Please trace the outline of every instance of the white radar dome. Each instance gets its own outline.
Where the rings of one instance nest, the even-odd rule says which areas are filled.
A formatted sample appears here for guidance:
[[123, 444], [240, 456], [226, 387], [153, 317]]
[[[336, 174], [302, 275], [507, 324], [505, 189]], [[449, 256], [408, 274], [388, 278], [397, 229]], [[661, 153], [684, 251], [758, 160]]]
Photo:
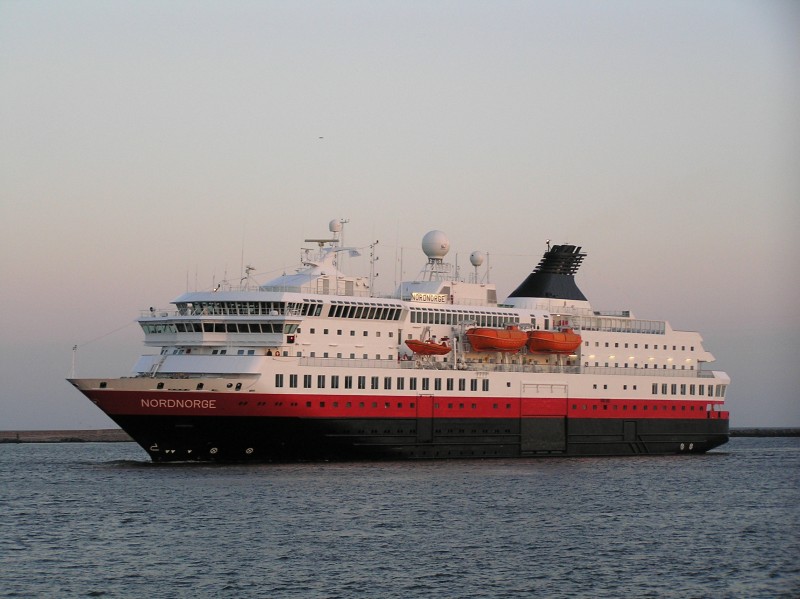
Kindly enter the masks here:
[[330, 221], [329, 226], [329, 231], [335, 233], [341, 232], [342, 230], [342, 225], [341, 221], [337, 219], [334, 219]]
[[438, 230], [434, 230], [427, 233], [422, 240], [422, 248], [427, 257], [433, 259], [442, 259], [448, 253], [450, 246], [449, 240], [444, 232]]
[[482, 265], [486, 256], [482, 252], [478, 251], [475, 251], [470, 254], [470, 262], [474, 267], [478, 267]]

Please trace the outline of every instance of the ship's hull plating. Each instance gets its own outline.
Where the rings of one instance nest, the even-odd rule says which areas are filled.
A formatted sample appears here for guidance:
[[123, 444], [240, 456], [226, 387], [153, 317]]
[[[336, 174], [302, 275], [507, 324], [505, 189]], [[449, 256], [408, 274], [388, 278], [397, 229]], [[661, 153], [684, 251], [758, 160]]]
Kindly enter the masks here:
[[461, 419], [348, 419], [209, 416], [134, 416], [114, 415], [114, 420], [139, 443], [155, 462], [184, 461], [283, 461], [310, 460], [501, 458], [535, 456], [592, 456], [702, 453], [728, 442], [728, 419], [587, 419], [565, 418]]

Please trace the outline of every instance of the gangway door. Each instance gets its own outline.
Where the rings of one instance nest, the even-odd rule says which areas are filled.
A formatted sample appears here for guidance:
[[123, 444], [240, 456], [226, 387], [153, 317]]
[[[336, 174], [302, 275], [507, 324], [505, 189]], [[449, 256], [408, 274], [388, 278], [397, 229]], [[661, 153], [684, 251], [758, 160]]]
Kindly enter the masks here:
[[424, 443], [430, 443], [433, 439], [433, 396], [429, 395], [420, 395], [417, 399], [417, 442]]
[[523, 455], [541, 452], [564, 452], [566, 448], [567, 385], [561, 384], [523, 384], [521, 393], [520, 432], [520, 450]]

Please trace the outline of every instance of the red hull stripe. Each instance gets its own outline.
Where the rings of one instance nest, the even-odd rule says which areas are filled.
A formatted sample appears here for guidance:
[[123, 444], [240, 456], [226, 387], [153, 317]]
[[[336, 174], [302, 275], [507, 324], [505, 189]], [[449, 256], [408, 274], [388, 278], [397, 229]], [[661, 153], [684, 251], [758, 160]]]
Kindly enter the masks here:
[[314, 418], [395, 418], [402, 419], [422, 417], [447, 418], [518, 418], [563, 417], [587, 419], [625, 418], [638, 419], [728, 419], [728, 411], [710, 411], [710, 406], [719, 401], [680, 400], [544, 398], [470, 397], [437, 397], [433, 395], [384, 396], [330, 395], [295, 394], [291, 395], [211, 392], [194, 392], [89, 390], [85, 394], [109, 415], [195, 415]]

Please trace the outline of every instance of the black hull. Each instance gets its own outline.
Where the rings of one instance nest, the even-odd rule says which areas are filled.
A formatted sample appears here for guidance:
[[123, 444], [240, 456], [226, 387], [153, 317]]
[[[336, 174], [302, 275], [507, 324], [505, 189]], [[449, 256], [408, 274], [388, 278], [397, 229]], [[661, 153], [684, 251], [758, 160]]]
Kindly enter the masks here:
[[115, 421], [143, 447], [155, 462], [191, 461], [309, 461], [332, 460], [499, 458], [540, 456], [587, 456], [668, 455], [705, 452], [726, 443], [729, 437], [728, 419], [574, 419], [560, 418], [490, 419], [319, 419], [235, 417], [116, 416]]

